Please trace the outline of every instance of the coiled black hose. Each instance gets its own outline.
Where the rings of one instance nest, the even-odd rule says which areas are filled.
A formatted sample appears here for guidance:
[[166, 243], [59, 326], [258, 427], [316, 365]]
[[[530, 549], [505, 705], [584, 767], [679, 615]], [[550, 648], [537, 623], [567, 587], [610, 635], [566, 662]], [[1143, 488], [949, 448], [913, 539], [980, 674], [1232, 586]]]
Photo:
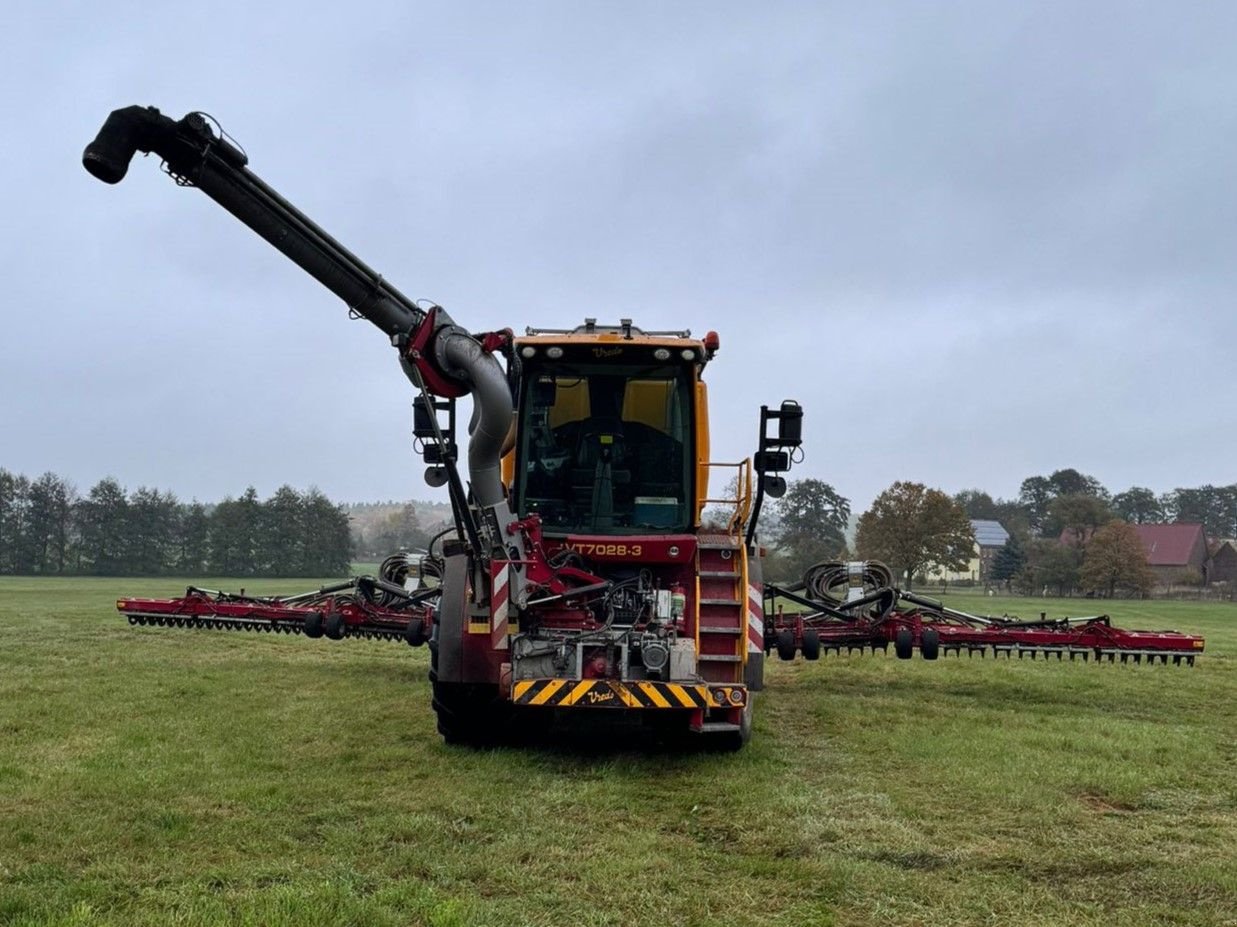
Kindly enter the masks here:
[[[835, 606], [845, 603], [845, 591], [849, 586], [850, 580], [849, 563], [841, 561], [823, 561], [808, 568], [803, 579], [805, 589], [811, 598]], [[893, 586], [893, 575], [889, 567], [880, 561], [870, 560], [863, 562], [862, 581], [865, 594]]]

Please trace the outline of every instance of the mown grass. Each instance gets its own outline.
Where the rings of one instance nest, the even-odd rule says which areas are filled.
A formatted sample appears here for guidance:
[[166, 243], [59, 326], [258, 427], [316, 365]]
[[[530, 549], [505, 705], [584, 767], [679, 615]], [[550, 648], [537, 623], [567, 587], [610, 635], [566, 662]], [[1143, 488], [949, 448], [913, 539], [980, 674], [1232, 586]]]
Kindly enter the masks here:
[[[178, 586], [169, 581], [0, 579], [0, 924], [428, 924], [773, 924], [1233, 924], [1237, 901], [1237, 606], [1182, 603], [1105, 603], [1119, 622], [1206, 632], [1209, 648], [1196, 668], [949, 659], [932, 663], [868, 656], [771, 664], [751, 746], [738, 755], [642, 752], [623, 742], [474, 752], [441, 744], [428, 705], [426, 653], [398, 645], [129, 627], [111, 609], [116, 594], [168, 594]], [[983, 611], [1081, 613], [1083, 603], [950, 599]], [[251, 591], [289, 585], [250, 581]]]

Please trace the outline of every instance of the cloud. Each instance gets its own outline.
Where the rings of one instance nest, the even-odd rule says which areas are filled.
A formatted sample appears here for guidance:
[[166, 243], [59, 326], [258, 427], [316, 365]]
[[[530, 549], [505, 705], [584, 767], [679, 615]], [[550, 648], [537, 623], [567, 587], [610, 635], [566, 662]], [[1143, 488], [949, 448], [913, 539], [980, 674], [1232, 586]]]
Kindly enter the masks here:
[[253, 169], [411, 296], [437, 299], [472, 328], [574, 325], [587, 316], [722, 332], [723, 351], [711, 369], [716, 455], [733, 459], [750, 452], [758, 405], [796, 396], [807, 408], [808, 458], [800, 473], [828, 479], [859, 508], [896, 478], [1011, 495], [1025, 475], [1075, 465], [1117, 489], [1230, 482], [1234, 417], [1219, 400], [1233, 337], [1235, 191], [1227, 176], [1237, 127], [1229, 101], [1237, 78], [1231, 52], [1237, 10], [1227, 4], [1167, 7], [1096, 4], [902, 6], [765, 4], [469, 5], [354, 4], [319, 12], [288, 4], [180, 9], [52, 4], [22, 8], [12, 28], [0, 99], [20, 134], [0, 155], [9, 196], [0, 269], [9, 285], [5, 328], [8, 362], [0, 373], [1, 466], [32, 473], [54, 468], [87, 485], [106, 473], [204, 498], [291, 481], [349, 499], [427, 495], [406, 438], [409, 392], [381, 335], [345, 318], [339, 302], [197, 192], [177, 189], [147, 160], [115, 190], [92, 181], [76, 161], [109, 109], [137, 102], [212, 112], [249, 150]]

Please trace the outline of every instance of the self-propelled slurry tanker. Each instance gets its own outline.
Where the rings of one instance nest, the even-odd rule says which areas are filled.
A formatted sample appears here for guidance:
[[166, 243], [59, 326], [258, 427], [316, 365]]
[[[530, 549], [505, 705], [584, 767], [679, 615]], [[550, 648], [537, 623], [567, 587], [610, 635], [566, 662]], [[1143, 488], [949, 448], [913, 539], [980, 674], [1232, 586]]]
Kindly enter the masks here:
[[[430, 484], [447, 488], [455, 524], [423, 557], [393, 556], [373, 575], [299, 594], [257, 597], [191, 587], [181, 598], [120, 600], [116, 606], [135, 624], [304, 634], [312, 638], [387, 638], [430, 647], [433, 702], [441, 734], [448, 742], [487, 743], [568, 711], [578, 718], [641, 720], [664, 734], [698, 734], [704, 744], [738, 749], [750, 736], [753, 693], [762, 689], [765, 654], [813, 659], [829, 649], [895, 649], [896, 655], [985, 652], [1192, 663], [1203, 642], [1186, 634], [1119, 631], [1102, 617], [1080, 621], [1015, 622], [971, 616], [898, 591], [878, 563], [824, 564], [797, 586], [779, 589], [762, 583], [757, 526], [763, 499], [785, 490], [784, 478], [801, 446], [802, 409], [792, 400], [761, 409], [756, 453], [748, 460], [722, 464], [710, 458], [707, 392], [702, 374], [719, 349], [718, 334], [643, 330], [625, 319], [611, 326], [589, 319], [576, 328], [469, 333], [441, 307], [415, 304], [250, 171], [246, 154], [201, 112], [174, 120], [154, 109], [135, 106], [113, 112], [82, 158], [91, 175], [118, 184], [136, 151], [157, 154], [176, 183], [200, 189], [343, 300], [351, 316], [368, 320], [387, 336], [414, 393], [414, 435]], [[465, 472], [457, 468], [456, 399], [473, 399]], [[704, 527], [701, 518], [710, 502], [724, 506], [726, 524]], [[709, 498], [709, 484], [736, 487], [725, 499]], [[802, 609], [791, 617], [780, 612], [787, 601]]]

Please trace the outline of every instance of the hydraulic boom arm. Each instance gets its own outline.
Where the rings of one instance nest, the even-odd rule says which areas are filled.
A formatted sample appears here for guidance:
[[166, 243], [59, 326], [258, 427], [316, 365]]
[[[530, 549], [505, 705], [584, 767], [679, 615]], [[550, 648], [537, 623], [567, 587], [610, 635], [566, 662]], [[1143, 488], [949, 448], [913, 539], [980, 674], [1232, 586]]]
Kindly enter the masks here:
[[[350, 310], [382, 330], [400, 352], [401, 367], [417, 387], [449, 399], [469, 393], [475, 395], [468, 456], [472, 495], [481, 515], [477, 526], [467, 508], [462, 487], [453, 479], [453, 503], [471, 541], [483, 558], [506, 545], [507, 529], [515, 517], [509, 512], [500, 473], [501, 449], [513, 422], [512, 398], [503, 369], [484, 344], [457, 325], [441, 307], [423, 310], [249, 170], [247, 154], [214, 129], [208, 116], [195, 112], [176, 122], [152, 107], [133, 106], [113, 111], [83, 154], [83, 165], [95, 177], [112, 185], [122, 180], [136, 151], [160, 155], [169, 174], [181, 185], [197, 187], [343, 300]], [[477, 527], [489, 536], [478, 545]]]
[[423, 322], [426, 313], [249, 170], [247, 156], [238, 148], [215, 133], [205, 115], [193, 112], [176, 122], [152, 107], [132, 106], [112, 112], [95, 139], [84, 149], [83, 164], [94, 177], [113, 185], [125, 177], [131, 159], [137, 151], [158, 154], [166, 163], [168, 172], [179, 181], [198, 188], [318, 280], [352, 309], [390, 336], [409, 335]]

